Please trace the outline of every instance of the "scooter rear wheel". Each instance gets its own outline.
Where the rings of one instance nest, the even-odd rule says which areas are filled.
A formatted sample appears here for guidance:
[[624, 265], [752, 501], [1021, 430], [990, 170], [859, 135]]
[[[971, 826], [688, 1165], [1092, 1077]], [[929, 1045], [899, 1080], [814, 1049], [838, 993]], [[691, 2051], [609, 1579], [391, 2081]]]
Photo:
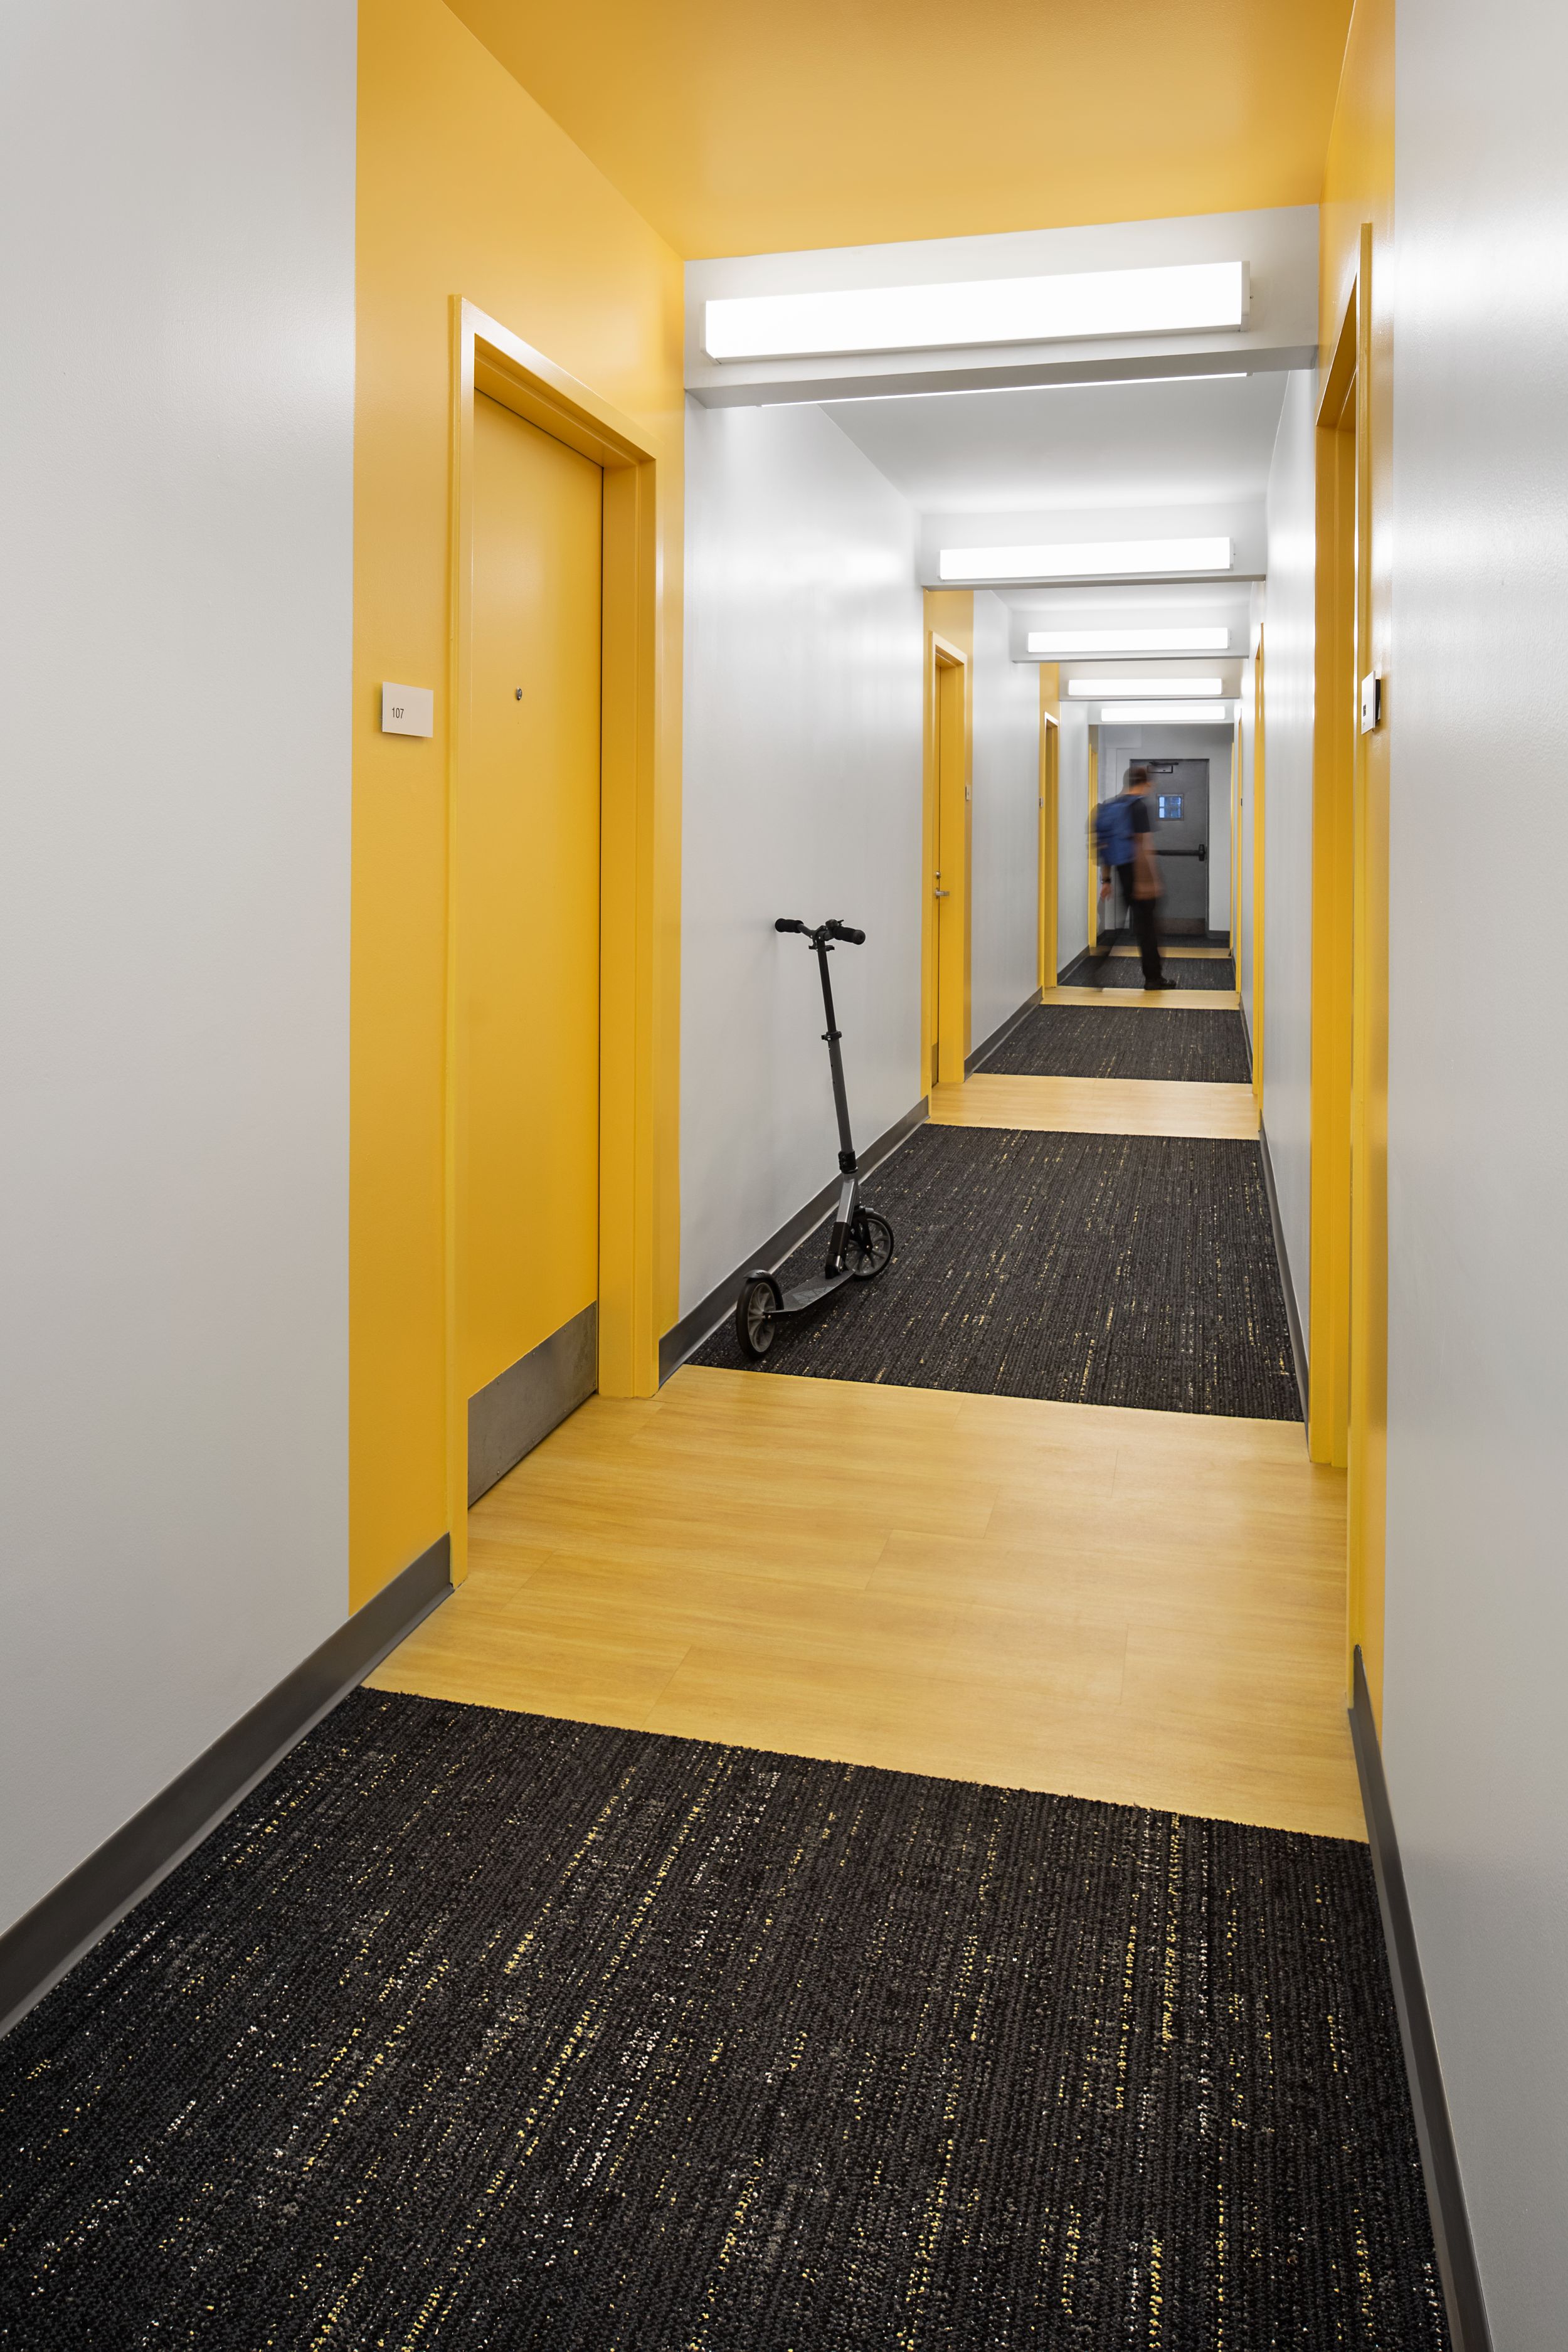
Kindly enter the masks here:
[[764, 1271], [747, 1276], [737, 1299], [734, 1320], [737, 1341], [744, 1357], [754, 1362], [761, 1361], [772, 1347], [777, 1328], [775, 1315], [783, 1297], [773, 1277]]
[[848, 1237], [847, 1253], [852, 1273], [857, 1280], [871, 1280], [879, 1276], [890, 1262], [894, 1252], [894, 1237], [891, 1226], [884, 1218], [864, 1210]]

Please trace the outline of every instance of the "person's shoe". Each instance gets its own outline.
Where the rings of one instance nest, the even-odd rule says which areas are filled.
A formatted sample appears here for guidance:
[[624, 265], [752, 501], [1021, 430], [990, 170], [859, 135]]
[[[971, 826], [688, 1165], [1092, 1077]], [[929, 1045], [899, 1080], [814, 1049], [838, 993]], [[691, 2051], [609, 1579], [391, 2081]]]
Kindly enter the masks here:
[[1156, 990], [1172, 990], [1179, 985], [1174, 980], [1162, 973], [1157, 979], [1151, 982], [1145, 982], [1146, 988]]

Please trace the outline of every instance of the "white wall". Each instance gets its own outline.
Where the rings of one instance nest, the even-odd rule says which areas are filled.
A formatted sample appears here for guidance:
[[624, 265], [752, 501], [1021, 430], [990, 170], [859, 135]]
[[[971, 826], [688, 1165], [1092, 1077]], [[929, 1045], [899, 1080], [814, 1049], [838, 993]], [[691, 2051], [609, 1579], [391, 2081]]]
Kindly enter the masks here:
[[1568, 2041], [1563, 2000], [1568, 1935], [1568, 1590], [1563, 1323], [1568, 1287], [1568, 1034], [1559, 989], [1521, 987], [1518, 957], [1467, 951], [1482, 911], [1513, 903], [1521, 876], [1552, 872], [1563, 828], [1561, 746], [1568, 740], [1568, 446], [1562, 391], [1568, 375], [1568, 160], [1561, 131], [1568, 16], [1550, 0], [1500, 0], [1483, 23], [1462, 0], [1401, 0], [1396, 58], [1394, 630], [1387, 690], [1392, 751], [1389, 1182], [1390, 1260], [1387, 1606], [1384, 1745], [1394, 1815], [1498, 2352], [1555, 2352], [1568, 2307]]
[[1315, 378], [1300, 371], [1289, 377], [1268, 489], [1269, 552], [1265, 635], [1265, 970], [1263, 1117], [1279, 1204], [1280, 1219], [1303, 1335], [1307, 1332], [1310, 1234], [1311, 878], [1315, 552]]
[[0, 415], [0, 641], [7, 740], [0, 846], [0, 1554], [6, 1581], [0, 1659], [0, 1927], [31, 1906], [346, 1616], [346, 1244], [355, 16], [352, 0], [278, 0], [267, 9], [15, 0], [0, 37], [0, 311], [10, 324]]
[[1037, 990], [1040, 751], [1039, 668], [1035, 662], [1014, 662], [1010, 655], [1010, 614], [995, 593], [979, 590], [974, 596], [973, 697], [972, 1047], [978, 1049]]
[[1064, 701], [1061, 706], [1060, 744], [1058, 752], [1058, 958], [1059, 974], [1088, 947], [1087, 880], [1089, 808], [1089, 725], [1087, 709]]
[[681, 1131], [681, 1310], [685, 1313], [836, 1174], [837, 1145], [816, 962], [799, 940], [773, 932], [774, 916], [838, 917], [867, 930], [866, 947], [837, 949], [831, 963], [857, 1143], [870, 1143], [920, 1100], [923, 600], [915, 580], [915, 519], [903, 499], [827, 417], [815, 407], [705, 409], [688, 403]]

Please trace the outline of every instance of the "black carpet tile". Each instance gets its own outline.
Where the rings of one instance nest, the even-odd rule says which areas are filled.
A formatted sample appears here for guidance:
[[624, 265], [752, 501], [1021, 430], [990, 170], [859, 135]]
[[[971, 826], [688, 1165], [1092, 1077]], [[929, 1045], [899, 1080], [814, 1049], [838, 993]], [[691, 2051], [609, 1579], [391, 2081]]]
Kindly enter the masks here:
[[0, 2344], [38, 2352], [392, 2347], [503, 2352], [1442, 2352], [1446, 2338], [1371, 1866], [1359, 1844], [379, 1694], [354, 1694], [0, 2045]]
[[[810, 1316], [782, 1323], [763, 1370], [921, 1387], [1282, 1420], [1301, 1416], [1258, 1145], [1245, 1141], [1126, 1138], [922, 1126], [869, 1180], [866, 1200], [894, 1226], [894, 1262], [874, 1283], [849, 1285]], [[779, 1277], [786, 1287], [821, 1272], [826, 1227], [795, 1251]], [[728, 1321], [693, 1360], [700, 1364], [739, 1367], [744, 1362]], [[1173, 1016], [1085, 1010], [1100, 1023], [1131, 1023]]]
[[985, 1075], [1039, 1075], [1092, 1078], [1247, 1083], [1250, 1074], [1245, 1031], [1239, 1013], [1233, 1011], [1160, 1010], [1147, 1019], [1110, 1013], [1093, 1006], [1044, 1005], [1031, 1011], [981, 1067]]
[[[1168, 957], [1163, 961], [1164, 975], [1181, 989], [1236, 990], [1237, 984], [1234, 961]], [[1075, 977], [1075, 985], [1142, 989], [1145, 985], [1139, 959], [1106, 955], [1086, 966]]]

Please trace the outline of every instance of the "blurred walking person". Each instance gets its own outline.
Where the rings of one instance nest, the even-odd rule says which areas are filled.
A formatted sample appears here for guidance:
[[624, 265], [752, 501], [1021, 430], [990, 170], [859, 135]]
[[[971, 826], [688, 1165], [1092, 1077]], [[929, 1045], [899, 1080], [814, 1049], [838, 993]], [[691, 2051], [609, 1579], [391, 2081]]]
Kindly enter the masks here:
[[1174, 984], [1164, 976], [1155, 912], [1163, 889], [1152, 841], [1153, 823], [1147, 799], [1152, 779], [1149, 766], [1135, 761], [1129, 767], [1121, 793], [1100, 804], [1096, 814], [1096, 845], [1100, 866], [1100, 900], [1110, 896], [1112, 874], [1120, 884], [1141, 958], [1144, 986], [1149, 989], [1166, 989]]

